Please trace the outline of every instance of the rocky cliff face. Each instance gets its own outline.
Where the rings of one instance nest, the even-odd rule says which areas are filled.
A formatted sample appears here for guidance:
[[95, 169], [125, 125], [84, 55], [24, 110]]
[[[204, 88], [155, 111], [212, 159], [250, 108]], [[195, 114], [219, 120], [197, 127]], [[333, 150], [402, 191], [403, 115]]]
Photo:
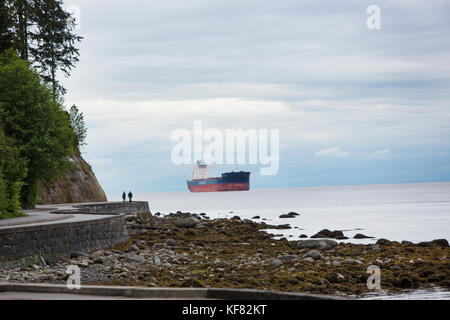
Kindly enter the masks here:
[[107, 201], [106, 196], [103, 190], [93, 172], [90, 166], [81, 156], [78, 150], [76, 150], [70, 159], [72, 166], [65, 174], [51, 183], [40, 182], [38, 186], [39, 190], [37, 201], [37, 204], [48, 204], [71, 203], [98, 202]]

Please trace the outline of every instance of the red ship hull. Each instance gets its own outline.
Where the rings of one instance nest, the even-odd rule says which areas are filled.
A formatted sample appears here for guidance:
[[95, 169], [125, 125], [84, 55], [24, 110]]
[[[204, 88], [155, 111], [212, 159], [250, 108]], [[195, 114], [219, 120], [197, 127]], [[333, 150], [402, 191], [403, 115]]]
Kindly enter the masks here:
[[189, 190], [192, 192], [207, 192], [228, 191], [244, 191], [249, 190], [249, 184], [248, 182], [246, 183], [226, 183], [214, 184], [196, 185], [188, 186]]

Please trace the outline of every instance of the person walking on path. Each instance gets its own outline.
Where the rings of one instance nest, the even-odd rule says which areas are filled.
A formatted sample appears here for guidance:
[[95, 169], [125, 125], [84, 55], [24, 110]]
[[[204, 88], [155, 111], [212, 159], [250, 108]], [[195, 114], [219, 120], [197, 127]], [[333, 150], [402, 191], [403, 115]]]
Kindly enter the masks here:
[[132, 195], [131, 191], [130, 190], [128, 194], [129, 202], [132, 202], [133, 193]]
[[127, 201], [126, 200], [126, 194], [124, 190], [122, 196], [123, 202]]

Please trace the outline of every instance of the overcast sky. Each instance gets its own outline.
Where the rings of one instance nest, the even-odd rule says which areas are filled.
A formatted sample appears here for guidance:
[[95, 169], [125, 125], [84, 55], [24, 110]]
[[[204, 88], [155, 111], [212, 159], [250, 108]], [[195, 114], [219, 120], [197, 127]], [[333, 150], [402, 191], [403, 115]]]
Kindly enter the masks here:
[[[202, 120], [204, 128], [229, 129], [280, 129], [280, 170], [276, 176], [260, 176], [258, 166], [239, 166], [252, 171], [252, 188], [442, 181], [450, 181], [450, 22], [450, 1], [348, 1], [164, 0], [152, 1], [72, 0], [65, 5], [78, 5], [81, 14], [79, 34], [85, 38], [80, 46], [80, 61], [70, 78], [63, 80], [69, 92], [65, 98], [68, 105], [77, 104], [84, 114], [89, 130], [84, 156], [91, 164], [107, 195], [132, 190], [136, 193], [186, 190], [186, 181], [193, 167], [185, 165], [176, 166], [171, 161], [171, 132], [178, 128], [192, 129], [194, 120]], [[381, 30], [369, 30], [366, 25], [368, 6], [374, 4], [381, 8]], [[231, 168], [215, 166], [212, 173], [217, 174]]]

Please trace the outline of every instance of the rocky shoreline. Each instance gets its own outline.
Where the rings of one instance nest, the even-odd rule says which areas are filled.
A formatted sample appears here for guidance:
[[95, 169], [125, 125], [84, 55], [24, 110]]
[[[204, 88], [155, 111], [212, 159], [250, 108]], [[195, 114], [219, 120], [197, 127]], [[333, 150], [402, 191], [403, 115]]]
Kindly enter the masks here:
[[380, 238], [374, 245], [339, 243], [331, 239], [317, 239], [290, 241], [284, 238], [278, 240], [262, 230], [277, 228], [262, 222], [243, 220], [236, 216], [230, 219], [210, 219], [204, 214], [177, 213], [164, 216], [148, 214], [128, 217], [127, 227], [130, 239], [108, 250], [87, 253], [75, 252], [56, 261], [43, 261], [40, 265], [33, 264], [13, 269], [0, 271], [0, 281], [25, 282], [65, 283], [68, 276], [65, 271], [69, 265], [78, 265], [81, 270], [81, 284], [120, 285], [154, 287], [195, 287], [246, 288], [294, 292], [359, 296], [372, 292], [366, 285], [369, 275], [367, 267], [377, 265], [381, 272], [381, 290], [385, 293], [397, 293], [410, 289], [441, 287], [450, 291], [450, 249], [446, 239], [416, 244], [406, 241], [399, 243]]

